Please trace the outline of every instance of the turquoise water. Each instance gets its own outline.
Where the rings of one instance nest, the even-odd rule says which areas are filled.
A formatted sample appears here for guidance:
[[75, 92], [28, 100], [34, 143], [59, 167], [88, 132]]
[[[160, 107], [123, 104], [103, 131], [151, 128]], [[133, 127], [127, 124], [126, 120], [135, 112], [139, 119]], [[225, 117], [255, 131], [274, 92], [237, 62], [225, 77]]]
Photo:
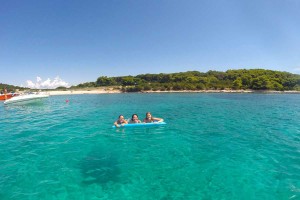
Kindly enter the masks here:
[[[300, 94], [128, 94], [103, 94], [92, 95], [52, 96], [42, 103], [16, 106], [5, 106], [0, 102], [0, 122], [1, 126], [0, 143], [0, 199], [31, 199], [166, 199], [300, 199]], [[151, 111], [154, 116], [164, 118], [168, 125], [157, 127], [145, 127], [117, 129], [110, 128], [120, 113], [128, 118], [135, 112], [142, 119], [147, 111]]]

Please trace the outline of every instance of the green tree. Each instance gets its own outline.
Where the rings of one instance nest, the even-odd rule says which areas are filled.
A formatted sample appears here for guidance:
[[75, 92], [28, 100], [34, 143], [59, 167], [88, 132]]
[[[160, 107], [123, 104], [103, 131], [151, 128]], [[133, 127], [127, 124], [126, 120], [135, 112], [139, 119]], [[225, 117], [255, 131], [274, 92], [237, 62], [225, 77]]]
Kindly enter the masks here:
[[136, 82], [135, 81], [133, 77], [131, 76], [125, 76], [127, 77], [123, 77], [122, 80], [122, 85], [126, 86], [135, 85]]
[[109, 78], [105, 76], [101, 76], [103, 77], [99, 77], [96, 82], [96, 85], [99, 86], [110, 86], [115, 85], [117, 84], [115, 80], [113, 78]]
[[191, 83], [198, 83], [199, 81], [199, 77], [193, 76], [189, 76], [186, 78], [186, 82]]
[[233, 80], [233, 89], [241, 89], [243, 85], [242, 84], [242, 80], [239, 76], [234, 82]]
[[147, 84], [145, 85], [144, 86], [143, 90], [147, 91], [151, 90], [151, 86]]
[[267, 76], [265, 75], [261, 76], [257, 77], [259, 78], [254, 78], [252, 81], [251, 89], [252, 87], [252, 89], [263, 90], [270, 89], [271, 87], [270, 81], [269, 80]]
[[279, 83], [274, 81], [275, 82], [270, 83], [272, 84], [272, 89], [279, 91], [282, 91], [283, 89], [283, 85]]
[[[300, 75], [292, 74], [287, 72], [283, 72], [260, 69], [251, 69], [249, 70], [243, 69], [237, 70], [227, 70], [226, 72], [212, 71], [212, 70], [205, 73], [194, 71], [183, 72], [166, 74], [162, 73], [158, 74], [143, 74], [135, 76], [111, 77], [102, 76], [98, 78], [96, 82], [91, 82], [79, 84], [77, 87], [110, 86], [140, 86], [145, 90], [149, 89], [149, 85], [152, 89], [165, 90], [171, 89], [181, 90], [189, 88], [204, 89], [221, 89], [225, 88], [262, 90], [260, 89], [268, 90], [272, 89], [279, 90], [291, 90], [299, 87], [300, 83]], [[135, 90], [134, 88], [129, 90]]]

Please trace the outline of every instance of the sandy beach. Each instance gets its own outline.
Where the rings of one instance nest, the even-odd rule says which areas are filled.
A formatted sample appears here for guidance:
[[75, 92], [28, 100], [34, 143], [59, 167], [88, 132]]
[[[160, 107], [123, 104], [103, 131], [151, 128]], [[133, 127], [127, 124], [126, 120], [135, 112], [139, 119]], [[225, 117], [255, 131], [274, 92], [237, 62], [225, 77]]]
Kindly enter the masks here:
[[[172, 90], [168, 90], [170, 91], [147, 91], [137, 92], [140, 93], [264, 93], [293, 94], [299, 94], [300, 92], [300, 91], [264, 91], [244, 90], [182, 90], [178, 91]], [[112, 94], [123, 93], [122, 91], [118, 89], [108, 88], [95, 88], [97, 89], [92, 89], [72, 90], [61, 91], [57, 90], [51, 91], [46, 91], [47, 94], [52, 95], [69, 95], [88, 94]]]
[[122, 91], [121, 90], [107, 89], [94, 89], [88, 90], [89, 89], [85, 90], [74, 90], [58, 91], [59, 90], [55, 91], [56, 90], [52, 91], [47, 91], [46, 93], [50, 95], [69, 95], [86, 94], [105, 94], [118, 93], [122, 93]]

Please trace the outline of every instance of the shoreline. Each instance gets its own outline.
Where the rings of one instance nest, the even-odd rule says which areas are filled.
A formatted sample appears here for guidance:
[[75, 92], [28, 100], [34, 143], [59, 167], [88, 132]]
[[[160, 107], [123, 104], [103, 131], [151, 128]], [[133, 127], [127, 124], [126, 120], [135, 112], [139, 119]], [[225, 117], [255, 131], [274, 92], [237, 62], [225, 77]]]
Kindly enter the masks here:
[[66, 91], [41, 91], [48, 94], [52, 96], [53, 95], [69, 95], [86, 94], [113, 94], [122, 93], [121, 91], [115, 90], [112, 91], [108, 90], [109, 91], [105, 90], [70, 90]]
[[94, 89], [92, 90], [76, 90], [58, 91], [60, 90], [54, 91], [41, 91], [44, 93], [55, 96], [58, 95], [76, 95], [81, 94], [79, 95], [86, 94], [110, 94], [131, 93], [146, 93], [144, 94], [151, 93], [247, 93], [268, 94], [300, 94], [300, 91], [267, 91], [243, 90], [182, 90], [178, 91], [174, 90], [166, 91], [152, 91], [132, 92], [122, 92], [121, 90], [105, 89]]

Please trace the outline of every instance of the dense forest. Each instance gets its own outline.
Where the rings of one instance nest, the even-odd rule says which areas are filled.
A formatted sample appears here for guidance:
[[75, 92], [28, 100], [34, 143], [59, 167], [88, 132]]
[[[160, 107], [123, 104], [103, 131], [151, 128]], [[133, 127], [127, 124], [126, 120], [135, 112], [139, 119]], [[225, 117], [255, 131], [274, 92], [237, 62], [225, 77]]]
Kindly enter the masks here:
[[162, 73], [158, 74], [143, 74], [135, 76], [128, 76], [110, 77], [102, 76], [97, 79], [96, 82], [89, 82], [80, 84], [72, 88], [98, 87], [101, 86], [122, 86], [122, 90], [125, 92], [130, 92], [147, 91], [151, 90], [155, 91], [160, 90], [160, 91], [171, 90], [203, 90], [210, 89], [214, 90], [221, 89], [231, 89], [236, 90], [241, 89], [264, 90], [275, 90], [279, 91], [288, 90], [300, 90], [300, 75], [293, 74], [286, 72], [275, 71], [262, 69], [242, 69], [238, 70], [227, 70], [226, 72], [214, 71], [209, 71], [205, 73], [193, 71], [166, 74]]
[[[229, 89], [238, 90], [242, 89], [261, 90], [275, 90], [280, 91], [295, 90], [300, 91], [300, 75], [285, 72], [260, 69], [242, 69], [238, 70], [227, 70], [226, 72], [216, 71], [209, 71], [205, 73], [196, 71], [192, 71], [166, 74], [165, 73], [155, 74], [143, 74], [135, 76], [125, 76], [113, 77], [101, 76], [94, 82], [83, 83], [76, 86], [72, 86], [71, 89], [76, 89], [97, 87], [106, 86], [121, 88], [123, 92], [155, 91], [180, 90], [218, 90]], [[0, 92], [6, 87], [9, 92], [19, 90], [29, 89], [6, 84], [0, 83]], [[66, 87], [60, 87], [58, 89], [67, 89]]]

